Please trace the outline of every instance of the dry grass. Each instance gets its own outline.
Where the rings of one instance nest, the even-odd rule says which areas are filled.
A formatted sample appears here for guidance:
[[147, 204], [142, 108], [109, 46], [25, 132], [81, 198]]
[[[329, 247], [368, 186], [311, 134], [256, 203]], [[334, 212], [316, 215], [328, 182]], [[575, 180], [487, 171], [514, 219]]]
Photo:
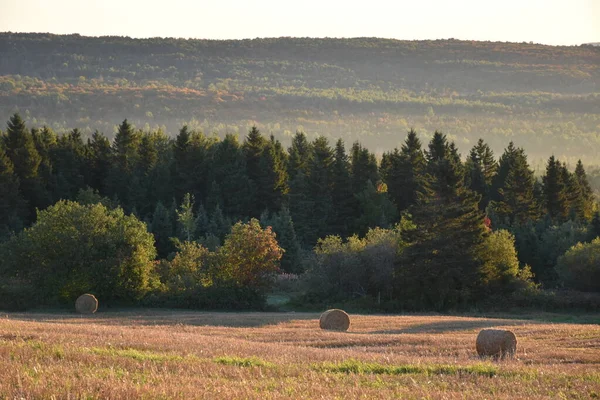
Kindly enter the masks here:
[[[600, 325], [549, 323], [532, 320], [495, 319], [440, 316], [370, 316], [352, 315], [352, 325], [348, 333], [319, 330], [318, 314], [290, 313], [217, 313], [150, 311], [129, 311], [82, 316], [74, 314], [0, 314], [0, 398], [99, 398], [106, 399], [139, 398], [273, 399], [286, 398], [346, 399], [401, 398], [488, 399], [597, 398], [600, 394]], [[489, 327], [511, 329], [520, 341], [515, 360], [495, 362], [480, 360], [475, 353], [475, 339], [480, 329]]]

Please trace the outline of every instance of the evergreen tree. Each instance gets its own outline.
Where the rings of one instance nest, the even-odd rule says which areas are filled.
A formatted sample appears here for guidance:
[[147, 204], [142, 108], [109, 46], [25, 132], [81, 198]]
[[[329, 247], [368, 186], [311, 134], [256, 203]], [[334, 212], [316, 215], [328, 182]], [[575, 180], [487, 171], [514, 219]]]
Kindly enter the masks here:
[[219, 242], [222, 244], [231, 229], [231, 223], [229, 219], [224, 216], [220, 206], [217, 205], [210, 217], [207, 232], [208, 235], [212, 235], [219, 239]]
[[343, 141], [339, 139], [336, 144], [332, 169], [332, 178], [333, 182], [332, 195], [332, 202], [334, 214], [331, 220], [331, 228], [333, 233], [346, 237], [350, 235], [354, 220], [358, 217], [358, 205], [352, 191], [352, 181], [350, 173], [350, 164], [349, 159], [346, 153]]
[[12, 162], [5, 152], [1, 143], [0, 146], [0, 242], [7, 238], [11, 232], [19, 232], [23, 226], [24, 214], [27, 208], [24, 199], [20, 196], [19, 189], [19, 180], [17, 176], [14, 172]]
[[[410, 209], [418, 229], [406, 233], [405, 237], [411, 244], [403, 253], [397, 265], [396, 284], [405, 299], [404, 305], [412, 308], [427, 308], [444, 309], [466, 304], [476, 298], [480, 289], [482, 261], [482, 246], [488, 233], [484, 223], [484, 216], [478, 206], [480, 196], [464, 187], [463, 180], [458, 180], [452, 190], [448, 189], [447, 176], [435, 173], [422, 187], [417, 204]], [[430, 161], [437, 162], [444, 160], [430, 151]]]
[[175, 250], [171, 238], [175, 236], [174, 234], [173, 221], [169, 211], [160, 201], [156, 205], [154, 212], [152, 216], [152, 221], [150, 225], [150, 230], [153, 234], [155, 239], [155, 244], [159, 258], [166, 258], [169, 254]]
[[393, 152], [383, 154], [381, 171], [383, 179], [387, 186], [389, 196], [396, 205], [399, 211], [404, 211], [416, 203], [418, 190], [419, 191], [424, 178], [426, 162], [417, 133], [412, 128], [408, 133], [407, 137], [399, 152], [396, 148]]
[[309, 195], [313, 203], [312, 215], [309, 221], [311, 228], [315, 235], [308, 240], [312, 246], [318, 238], [324, 237], [331, 233], [330, 221], [333, 219], [332, 195], [333, 187], [333, 178], [332, 169], [334, 161], [334, 157], [333, 152], [326, 138], [320, 137], [313, 142], [313, 158], [311, 159], [308, 179]]
[[362, 192], [367, 185], [368, 180], [373, 184], [377, 184], [380, 180], [377, 162], [374, 154], [370, 153], [368, 149], [363, 147], [359, 142], [355, 142], [352, 146], [350, 160], [351, 164], [352, 187], [355, 194]]
[[291, 146], [288, 150], [289, 155], [288, 160], [288, 172], [290, 181], [295, 178], [296, 174], [300, 172], [307, 176], [309, 172], [310, 161], [312, 156], [312, 145], [308, 141], [305, 134], [302, 132], [296, 132], [295, 136], [293, 137]]
[[242, 218], [249, 215], [252, 208], [251, 202], [255, 195], [254, 194], [256, 189], [254, 183], [248, 178], [245, 158], [241, 147], [236, 137], [228, 133], [224, 139], [214, 147], [211, 166], [211, 176], [214, 181], [218, 183], [221, 191], [222, 199], [222, 212], [227, 215]]
[[513, 143], [511, 142], [500, 159], [497, 176], [493, 179], [493, 196], [496, 200], [490, 205], [494, 213], [497, 217], [499, 221], [491, 221], [495, 224], [502, 222], [521, 224], [531, 221], [535, 221], [539, 216], [539, 207], [536, 201], [534, 189], [536, 185], [536, 181], [533, 172], [529, 167], [526, 156], [523, 150], [515, 148]]
[[398, 213], [395, 206], [388, 197], [385, 184], [380, 184], [377, 188], [369, 181], [363, 191], [356, 195], [359, 205], [360, 215], [356, 223], [356, 233], [362, 236], [366, 234], [369, 229], [377, 227], [389, 228], [398, 217]]
[[86, 150], [83, 141], [81, 137], [81, 133], [77, 128], [61, 136], [56, 145], [51, 152], [52, 171], [56, 178], [53, 197], [56, 199], [74, 199], [80, 189], [85, 187], [84, 171], [86, 171]]
[[301, 247], [294, 228], [294, 224], [288, 209], [284, 206], [279, 212], [269, 216], [267, 212], [262, 214], [260, 222], [263, 227], [271, 226], [276, 235], [276, 239], [280, 247], [284, 249], [284, 253], [281, 260], [281, 268], [284, 272], [293, 273], [302, 273], [301, 252]]
[[492, 181], [497, 171], [497, 165], [494, 159], [492, 149], [480, 138], [478, 143], [471, 149], [466, 167], [467, 171], [466, 178], [468, 182], [468, 187], [482, 196], [480, 204], [480, 209], [485, 210], [491, 198]]
[[196, 223], [196, 217], [193, 210], [194, 202], [194, 198], [190, 193], [185, 194], [182, 202], [177, 211], [177, 221], [181, 239], [189, 242], [196, 239], [196, 232], [197, 228]]
[[565, 182], [565, 175], [561, 163], [552, 155], [547, 162], [546, 173], [543, 178], [543, 189], [546, 211], [553, 220], [560, 222], [566, 221], [569, 215], [570, 208], [567, 182]]
[[429, 151], [426, 152], [427, 166], [428, 173], [435, 179], [440, 195], [446, 198], [451, 198], [456, 195], [456, 190], [462, 187], [461, 183], [464, 181], [463, 167], [458, 153], [454, 143], [448, 143], [446, 135], [436, 131], [432, 139], [429, 144]]
[[595, 202], [593, 192], [588, 180], [587, 175], [581, 160], [579, 160], [576, 166], [574, 177], [578, 185], [580, 192], [577, 201], [577, 218], [582, 221], [589, 221], [593, 218]]
[[36, 208], [44, 208], [48, 205], [44, 201], [47, 196], [43, 193], [42, 184], [38, 178], [38, 169], [41, 163], [42, 159], [35, 146], [33, 139], [33, 135], [27, 131], [25, 124], [19, 114], [14, 114], [8, 122], [7, 132], [3, 137], [5, 146], [4, 147], [6, 154], [12, 162], [14, 172], [19, 179], [19, 183], [22, 196], [27, 203], [29, 207], [27, 214], [30, 218], [34, 216]]
[[314, 207], [315, 201], [312, 197], [308, 180], [304, 173], [300, 170], [290, 182], [289, 205], [290, 213], [293, 221], [295, 221], [295, 227], [296, 233], [300, 242], [303, 247], [311, 247], [318, 236], [313, 226], [312, 221], [314, 217]]
[[38, 169], [41, 162], [41, 157], [36, 148], [31, 133], [27, 131], [25, 123], [21, 118], [19, 114], [14, 114], [10, 119], [8, 123], [8, 129], [4, 137], [6, 153], [11, 160], [14, 167], [14, 171], [21, 181], [30, 180], [36, 178], [38, 173]]
[[92, 135], [91, 139], [88, 139], [86, 153], [88, 157], [87, 168], [87, 177], [86, 181], [87, 185], [94, 189], [98, 190], [102, 194], [106, 194], [106, 183], [111, 164], [111, 148], [110, 141], [102, 134], [97, 131], [95, 131]]

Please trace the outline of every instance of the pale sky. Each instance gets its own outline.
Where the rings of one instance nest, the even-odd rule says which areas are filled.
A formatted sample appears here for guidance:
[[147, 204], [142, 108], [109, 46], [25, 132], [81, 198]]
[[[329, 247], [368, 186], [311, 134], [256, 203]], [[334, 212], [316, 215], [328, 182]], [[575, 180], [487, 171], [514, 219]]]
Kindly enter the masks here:
[[173, 37], [219, 39], [230, 39], [289, 36], [298, 37], [377, 37], [403, 39], [434, 39], [447, 38], [520, 42], [524, 41], [556, 45], [569, 45], [600, 41], [600, 0], [387, 0], [354, 1], [350, 0], [246, 0], [101, 0], [0, 0], [0, 31], [25, 32], [77, 33], [90, 36], [114, 35], [137, 37]]

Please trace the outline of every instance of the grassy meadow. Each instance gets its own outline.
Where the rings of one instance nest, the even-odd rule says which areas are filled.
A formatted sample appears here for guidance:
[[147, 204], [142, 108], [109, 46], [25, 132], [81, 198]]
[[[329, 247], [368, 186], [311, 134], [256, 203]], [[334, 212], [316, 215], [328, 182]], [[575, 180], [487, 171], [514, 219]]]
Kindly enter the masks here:
[[[351, 328], [345, 333], [319, 330], [317, 313], [219, 313], [153, 310], [103, 312], [87, 317], [66, 313], [0, 313], [0, 399], [48, 399], [195, 398], [218, 399], [356, 399], [394, 398], [495, 399], [583, 399], [600, 397], [600, 325], [597, 317], [580, 318], [549, 314], [510, 319], [428, 315], [386, 316], [351, 315]], [[519, 342], [516, 359], [496, 362], [478, 359], [475, 352], [475, 339], [479, 330], [491, 327], [514, 330]]]

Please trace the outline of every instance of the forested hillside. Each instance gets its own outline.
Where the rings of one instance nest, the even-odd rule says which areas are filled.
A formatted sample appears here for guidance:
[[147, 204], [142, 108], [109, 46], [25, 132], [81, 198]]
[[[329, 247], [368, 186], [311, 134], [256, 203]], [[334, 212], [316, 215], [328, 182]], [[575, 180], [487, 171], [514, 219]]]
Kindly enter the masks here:
[[448, 135], [465, 155], [481, 136], [499, 154], [510, 140], [526, 150], [539, 174], [544, 167], [542, 160], [553, 154], [574, 166], [579, 157], [588, 165], [598, 164], [600, 143], [600, 48], [592, 46], [559, 47], [522, 43], [478, 42], [451, 40], [423, 41], [401, 41], [370, 38], [340, 39], [287, 38], [219, 41], [151, 38], [146, 39], [0, 33], [0, 120], [6, 120], [17, 111], [33, 126], [48, 125], [59, 133], [78, 127], [85, 138], [97, 129], [112, 138], [119, 122], [126, 118], [137, 127], [149, 131], [160, 127], [173, 137], [183, 124], [208, 134], [238, 133], [241, 137], [254, 125], [288, 145], [297, 129], [306, 132], [310, 140], [322, 135], [332, 140], [340, 137], [349, 142], [359, 140], [378, 155], [400, 145], [407, 130], [413, 127], [428, 141], [436, 128]]

